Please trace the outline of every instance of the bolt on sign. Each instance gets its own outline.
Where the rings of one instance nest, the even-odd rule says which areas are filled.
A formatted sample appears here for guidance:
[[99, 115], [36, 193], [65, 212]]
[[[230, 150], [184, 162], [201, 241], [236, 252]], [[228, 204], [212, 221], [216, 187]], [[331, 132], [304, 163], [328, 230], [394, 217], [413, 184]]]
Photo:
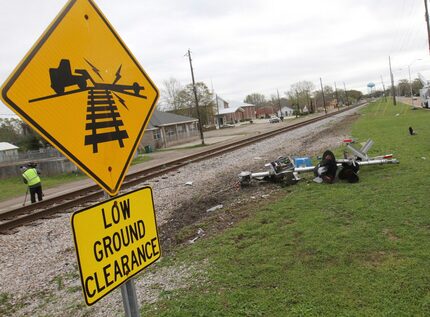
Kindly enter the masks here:
[[78, 211], [72, 215], [71, 222], [84, 296], [87, 304], [91, 305], [130, 278], [160, 258], [161, 254], [157, 230], [155, 213], [153, 205], [152, 188], [146, 187], [141, 189], [116, 197], [92, 207]]
[[98, 8], [92, 0], [70, 0], [2, 86], [1, 98], [10, 108], [110, 194], [114, 195], [118, 192], [134, 154], [155, 107], [159, 94], [156, 87]]

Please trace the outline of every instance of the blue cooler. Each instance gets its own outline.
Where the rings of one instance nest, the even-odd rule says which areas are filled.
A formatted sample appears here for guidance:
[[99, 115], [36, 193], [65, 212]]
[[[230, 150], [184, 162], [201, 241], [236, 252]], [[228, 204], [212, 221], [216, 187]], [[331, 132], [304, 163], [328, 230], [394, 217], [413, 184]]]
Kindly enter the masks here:
[[297, 167], [311, 167], [312, 165], [311, 159], [308, 157], [296, 157], [298, 158], [294, 158], [294, 165]]

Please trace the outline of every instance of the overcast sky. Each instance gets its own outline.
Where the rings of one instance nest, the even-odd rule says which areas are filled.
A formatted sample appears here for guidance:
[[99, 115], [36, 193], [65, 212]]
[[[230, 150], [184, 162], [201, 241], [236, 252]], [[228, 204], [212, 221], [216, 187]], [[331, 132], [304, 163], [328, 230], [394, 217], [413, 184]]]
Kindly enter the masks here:
[[[269, 98], [278, 91], [283, 96], [293, 83], [304, 80], [311, 81], [318, 87], [320, 76], [324, 84], [334, 86], [335, 81], [338, 88], [356, 89], [366, 92], [368, 82], [375, 82], [377, 90], [382, 87], [381, 75], [386, 86], [390, 84], [388, 59], [390, 55], [395, 81], [408, 77], [408, 65], [413, 79], [419, 71], [430, 79], [430, 58], [424, 14], [424, 0], [309, 0], [305, 1], [281, 0], [120, 0], [95, 0], [97, 4], [158, 88], [162, 91], [164, 79], [175, 78], [184, 86], [191, 82], [189, 63], [185, 53], [191, 48], [196, 81], [203, 81], [220, 96], [229, 101], [242, 101], [250, 93], [260, 93]], [[0, 39], [0, 84], [4, 81], [58, 13], [67, 1], [59, 0], [1, 0]], [[2, 116], [13, 113], [1, 103], [0, 112]]]

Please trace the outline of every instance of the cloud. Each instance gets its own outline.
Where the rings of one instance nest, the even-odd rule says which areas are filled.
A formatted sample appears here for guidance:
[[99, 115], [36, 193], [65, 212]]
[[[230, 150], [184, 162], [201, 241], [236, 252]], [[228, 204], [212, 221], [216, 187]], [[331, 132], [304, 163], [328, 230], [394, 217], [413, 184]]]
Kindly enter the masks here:
[[[320, 76], [327, 85], [346, 82], [347, 88], [365, 91], [368, 81], [380, 82], [381, 74], [387, 87], [389, 83], [388, 56], [392, 56], [393, 68], [404, 68], [414, 60], [422, 57], [423, 62], [414, 64], [414, 73], [425, 69], [429, 63], [427, 37], [423, 18], [423, 4], [413, 1], [387, 0], [374, 1], [366, 0], [297, 1], [287, 0], [224, 0], [216, 1], [184, 0], [180, 1], [168, 0], [152, 1], [142, 0], [113, 1], [109, 0], [97, 0], [97, 4], [155, 83], [161, 87], [163, 80], [173, 77], [185, 85], [191, 82], [190, 70], [186, 52], [191, 48], [196, 81], [203, 81], [226, 99], [243, 100], [247, 94], [258, 92], [269, 95], [279, 91], [286, 91], [293, 83], [303, 80], [312, 81], [318, 87]], [[0, 42], [7, 43], [0, 52], [0, 81], [3, 81], [59, 11], [63, 4], [56, 0], [22, 1], [6, 1], [1, 9], [8, 13], [0, 21]]]

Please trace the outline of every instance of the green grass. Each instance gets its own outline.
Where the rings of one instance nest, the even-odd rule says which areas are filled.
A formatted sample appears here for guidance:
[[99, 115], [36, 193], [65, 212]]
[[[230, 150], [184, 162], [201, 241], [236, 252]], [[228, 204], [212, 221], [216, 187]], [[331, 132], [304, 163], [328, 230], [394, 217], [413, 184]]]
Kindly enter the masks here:
[[[210, 263], [205, 283], [195, 282], [183, 290], [165, 291], [157, 303], [141, 307], [142, 315], [161, 316], [430, 316], [430, 218], [429, 214], [430, 164], [430, 112], [410, 110], [410, 106], [375, 103], [363, 110], [363, 115], [353, 127], [353, 137], [361, 141], [371, 138], [376, 142], [369, 155], [392, 153], [400, 160], [400, 165], [366, 166], [360, 170], [360, 182], [356, 184], [338, 183], [327, 185], [304, 181], [295, 186], [283, 189], [285, 195], [280, 195], [278, 200], [258, 210], [249, 209], [249, 217], [233, 227], [215, 236], [206, 238], [167, 257], [160, 265], [174, 265], [178, 263], [193, 263], [206, 260]], [[408, 134], [409, 125], [419, 133], [415, 137]]]
[[[23, 182], [21, 177], [17, 176], [0, 180], [0, 201], [3, 201], [12, 198], [21, 196], [26, 194], [27, 186]], [[46, 189], [58, 186], [67, 183], [80, 180], [88, 178], [87, 176], [81, 173], [66, 173], [60, 175], [45, 177], [41, 175], [43, 189]], [[146, 162], [152, 159], [148, 155], [140, 155], [133, 160], [131, 164], [134, 165]]]
[[138, 155], [136, 158], [135, 157], [131, 163], [131, 165], [134, 165], [146, 162], [151, 160], [152, 158], [150, 156], [143, 154], [145, 155]]
[[162, 148], [155, 150], [158, 152], [165, 152], [175, 150], [180, 150], [191, 149], [203, 147], [207, 146], [206, 142], [204, 145], [202, 144], [188, 145], [190, 146], [176, 147]]
[[[25, 195], [27, 189], [27, 185], [23, 183], [22, 178], [20, 177], [14, 177], [12, 178], [2, 179], [0, 183], [0, 202], [11, 198]], [[72, 173], [49, 177], [45, 177], [41, 176], [42, 184], [43, 189], [51, 188], [59, 185], [74, 181], [81, 180], [87, 178], [85, 175]]]

